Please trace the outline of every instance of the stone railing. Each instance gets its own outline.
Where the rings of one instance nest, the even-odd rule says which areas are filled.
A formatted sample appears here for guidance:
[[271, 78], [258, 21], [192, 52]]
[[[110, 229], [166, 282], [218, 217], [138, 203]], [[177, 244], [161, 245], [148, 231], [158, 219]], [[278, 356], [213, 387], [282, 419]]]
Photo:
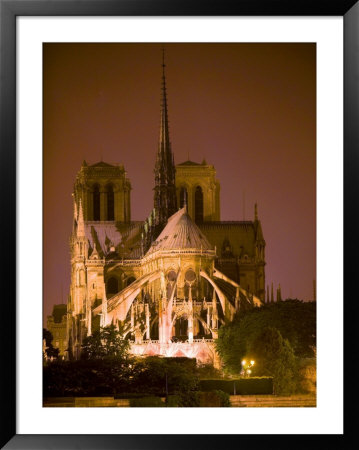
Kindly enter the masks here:
[[120, 265], [127, 266], [140, 266], [141, 264], [141, 259], [133, 259], [131, 260], [115, 260], [112, 262], [116, 262]]
[[[131, 345], [138, 345], [157, 344], [165, 345], [184, 344], [189, 344], [188, 338], [186, 341], [173, 341], [164, 343], [160, 343], [160, 341], [159, 340], [145, 339], [147, 340], [142, 340], [142, 344], [136, 344], [134, 340], [129, 341]], [[199, 339], [193, 339], [193, 343], [213, 343], [215, 339], [206, 339], [203, 338]]]
[[106, 261], [103, 259], [87, 259], [86, 261], [86, 265], [89, 266], [104, 265]]
[[217, 255], [216, 254], [215, 250], [211, 250], [195, 249], [196, 248], [190, 249], [185, 249], [181, 248], [168, 250], [169, 249], [160, 249], [156, 250], [155, 246], [152, 252], [152, 253], [147, 256], [143, 259], [143, 263], [161, 256], [169, 257], [175, 255], [194, 255], [201, 256], [201, 255], [214, 257]]

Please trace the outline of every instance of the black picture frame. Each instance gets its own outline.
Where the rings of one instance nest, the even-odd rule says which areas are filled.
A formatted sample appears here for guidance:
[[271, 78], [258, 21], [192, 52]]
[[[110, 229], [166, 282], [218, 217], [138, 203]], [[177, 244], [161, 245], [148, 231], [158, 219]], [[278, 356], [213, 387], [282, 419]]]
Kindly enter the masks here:
[[356, 217], [359, 161], [359, 7], [358, 0], [315, 1], [311, 0], [240, 0], [236, 1], [164, 0], [0, 0], [0, 48], [1, 54], [0, 149], [2, 232], [2, 253], [5, 257], [2, 265], [3, 293], [2, 311], [4, 319], [1, 328], [2, 373], [3, 377], [1, 400], [2, 415], [1, 430], [1, 447], [8, 449], [115, 449], [151, 449], [208, 448], [266, 445], [271, 441], [271, 448], [281, 448], [288, 445], [288, 440], [295, 440], [299, 445], [311, 448], [318, 445], [318, 440], [329, 439], [334, 448], [343, 448], [355, 426], [355, 415], [346, 415], [344, 425], [344, 435], [144, 435], [16, 435], [16, 223], [16, 17], [23, 16], [266, 16], [343, 16], [344, 20], [344, 234], [344, 283], [347, 300], [344, 313], [346, 346], [344, 350], [346, 383], [345, 396], [345, 409], [350, 408], [351, 381], [354, 377], [355, 358], [350, 344], [354, 339], [356, 291], [352, 283], [357, 277], [354, 257], [357, 249], [358, 221]]

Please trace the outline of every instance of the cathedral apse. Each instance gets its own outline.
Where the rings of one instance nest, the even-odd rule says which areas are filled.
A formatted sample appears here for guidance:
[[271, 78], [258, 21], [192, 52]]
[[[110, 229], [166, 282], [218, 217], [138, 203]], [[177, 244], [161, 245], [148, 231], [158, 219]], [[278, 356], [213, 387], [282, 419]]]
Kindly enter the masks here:
[[70, 239], [71, 261], [71, 281], [67, 307], [67, 339], [72, 356], [80, 358], [82, 340], [101, 326], [113, 324], [123, 330], [124, 337], [130, 340], [132, 354], [144, 357], [154, 355], [195, 358], [199, 364], [211, 364], [219, 368], [220, 362], [214, 344], [219, 328], [231, 319], [240, 308], [260, 307], [265, 299], [265, 242], [257, 208], [253, 204], [253, 220], [221, 221], [220, 210], [220, 182], [217, 178], [215, 167], [205, 160], [197, 161], [188, 160], [175, 163], [176, 157], [171, 148], [165, 56], [163, 52], [158, 146], [154, 170], [153, 204], [148, 206], [148, 215], [145, 221], [131, 221], [131, 193], [133, 181], [122, 164], [113, 164], [103, 161], [91, 164], [84, 160], [76, 176], [72, 195], [73, 203], [72, 231]]

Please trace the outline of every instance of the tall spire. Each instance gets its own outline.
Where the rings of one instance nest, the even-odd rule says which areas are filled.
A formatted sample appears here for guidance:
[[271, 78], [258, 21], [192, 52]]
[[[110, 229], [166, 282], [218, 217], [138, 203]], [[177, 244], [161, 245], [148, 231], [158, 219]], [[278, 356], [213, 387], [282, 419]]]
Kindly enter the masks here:
[[171, 148], [169, 136], [168, 110], [167, 103], [166, 77], [165, 72], [165, 51], [163, 47], [162, 52], [162, 89], [161, 108], [160, 125], [159, 148], [159, 153], [166, 154], [171, 157]]
[[176, 212], [175, 170], [174, 159], [171, 148], [169, 133], [168, 108], [167, 101], [167, 95], [165, 66], [165, 52], [162, 48], [162, 87], [160, 121], [160, 126], [159, 143], [155, 167], [154, 210], [155, 208], [156, 225], [164, 225], [169, 217]]

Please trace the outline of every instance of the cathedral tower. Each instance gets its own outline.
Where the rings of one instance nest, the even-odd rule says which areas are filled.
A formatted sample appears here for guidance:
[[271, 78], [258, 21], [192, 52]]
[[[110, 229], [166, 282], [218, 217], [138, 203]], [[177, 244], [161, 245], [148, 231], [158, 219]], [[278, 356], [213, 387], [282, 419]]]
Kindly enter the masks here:
[[220, 184], [216, 177], [216, 172], [213, 165], [208, 165], [204, 159], [201, 164], [188, 160], [176, 166], [176, 182], [177, 200], [180, 207], [186, 203], [188, 213], [197, 224], [204, 222], [220, 221]]
[[102, 161], [92, 165], [88, 165], [84, 160], [81, 168], [77, 175], [74, 187], [74, 194], [77, 205], [80, 199], [82, 201], [84, 220], [96, 222], [116, 222], [129, 223], [131, 220], [131, 212], [130, 197], [131, 185], [123, 165], [113, 165]]
[[175, 171], [174, 158], [172, 153], [169, 132], [167, 100], [166, 84], [165, 69], [164, 52], [163, 50], [162, 73], [162, 96], [161, 107], [160, 130], [158, 150], [154, 172], [155, 176], [154, 201], [155, 225], [162, 228], [166, 223], [168, 218], [176, 212], [177, 208], [176, 202]]

